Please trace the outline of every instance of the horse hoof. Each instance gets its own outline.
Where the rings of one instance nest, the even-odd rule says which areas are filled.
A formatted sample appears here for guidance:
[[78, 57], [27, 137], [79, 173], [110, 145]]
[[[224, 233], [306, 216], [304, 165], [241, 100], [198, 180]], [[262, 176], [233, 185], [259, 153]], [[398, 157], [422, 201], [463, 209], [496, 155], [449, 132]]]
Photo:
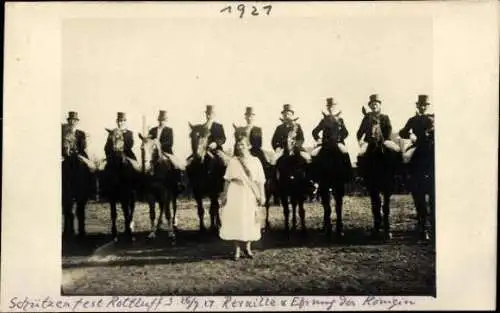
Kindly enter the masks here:
[[155, 239], [156, 237], [156, 236], [155, 232], [151, 232], [148, 236], [149, 239]]
[[383, 239], [387, 240], [391, 240], [393, 237], [392, 233], [390, 232], [389, 232], [385, 234], [385, 238]]
[[115, 243], [118, 242], [118, 238], [116, 235], [113, 239], [113, 240]]

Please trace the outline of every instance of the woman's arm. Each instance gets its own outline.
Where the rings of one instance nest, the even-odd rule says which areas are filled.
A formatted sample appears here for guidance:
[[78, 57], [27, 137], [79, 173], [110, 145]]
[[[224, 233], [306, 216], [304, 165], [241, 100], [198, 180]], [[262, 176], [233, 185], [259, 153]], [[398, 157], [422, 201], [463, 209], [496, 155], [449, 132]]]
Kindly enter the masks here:
[[224, 181], [224, 186], [223, 191], [220, 198], [221, 200], [221, 205], [224, 207], [227, 201], [227, 194], [230, 183], [229, 179]]

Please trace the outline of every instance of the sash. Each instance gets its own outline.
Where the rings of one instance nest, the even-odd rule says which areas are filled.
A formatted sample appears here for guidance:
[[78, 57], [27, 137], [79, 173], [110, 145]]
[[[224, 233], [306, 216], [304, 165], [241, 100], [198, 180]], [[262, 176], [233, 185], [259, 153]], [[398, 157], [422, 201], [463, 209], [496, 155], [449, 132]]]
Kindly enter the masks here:
[[250, 170], [248, 168], [244, 163], [238, 156], [237, 158], [238, 160], [243, 169], [244, 173], [245, 173], [243, 181], [245, 183], [249, 186], [253, 193], [257, 201], [260, 197], [260, 193], [257, 189], [257, 187], [255, 183], [253, 182]]

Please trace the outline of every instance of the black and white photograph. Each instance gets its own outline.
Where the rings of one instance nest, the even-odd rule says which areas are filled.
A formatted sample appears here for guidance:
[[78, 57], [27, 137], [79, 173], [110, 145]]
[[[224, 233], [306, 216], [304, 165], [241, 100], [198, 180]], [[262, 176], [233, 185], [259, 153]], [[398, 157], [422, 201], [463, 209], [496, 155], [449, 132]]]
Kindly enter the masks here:
[[[432, 95], [432, 20], [424, 17], [403, 18], [288, 18], [277, 24], [273, 20], [257, 19], [164, 19], [160, 20], [108, 19], [67, 19], [62, 24], [62, 151], [63, 273], [68, 275], [69, 285], [62, 285], [63, 294], [242, 294], [435, 295], [435, 262], [434, 117]], [[250, 15], [253, 6], [263, 15], [273, 10], [273, 3], [244, 6]]]
[[[63, 297], [102, 296], [388, 296], [439, 298], [437, 256], [452, 248], [459, 253], [460, 243], [447, 247], [444, 238], [451, 233], [444, 223], [460, 220], [460, 230], [472, 231], [463, 212], [454, 214], [452, 203], [462, 202], [439, 187], [453, 181], [454, 153], [462, 155], [468, 142], [446, 141], [461, 132], [467, 141], [475, 127], [441, 120], [477, 104], [468, 97], [462, 104], [443, 101], [443, 94], [459, 92], [461, 85], [443, 92], [438, 39], [444, 35], [435, 11], [429, 8], [401, 10], [404, 4], [358, 3], [359, 7], [334, 2], [293, 4], [277, 2], [139, 3], [106, 3], [124, 11], [101, 11], [92, 4], [59, 20], [56, 38], [35, 45], [55, 45], [58, 69], [45, 79], [57, 79], [59, 93], [51, 96], [59, 101], [50, 112], [52, 138], [49, 155], [51, 170], [38, 163], [39, 176], [51, 173], [57, 177], [49, 194], [60, 201], [37, 207], [59, 225], [54, 239], [38, 239], [59, 246], [57, 294]], [[487, 165], [481, 158], [491, 153], [470, 145], [477, 159], [458, 166], [464, 170]], [[498, 120], [485, 122], [498, 128]], [[490, 183], [478, 180], [476, 188]], [[38, 114], [27, 107], [24, 114]], [[437, 151], [447, 151], [442, 158]]]

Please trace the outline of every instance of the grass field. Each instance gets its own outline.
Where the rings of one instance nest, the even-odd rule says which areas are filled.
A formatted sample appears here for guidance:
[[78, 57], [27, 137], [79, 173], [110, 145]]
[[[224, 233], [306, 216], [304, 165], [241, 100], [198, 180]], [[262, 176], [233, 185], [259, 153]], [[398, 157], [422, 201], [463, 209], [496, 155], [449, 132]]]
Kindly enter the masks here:
[[[253, 244], [256, 258], [232, 261], [232, 245], [219, 239], [214, 235], [201, 235], [197, 233], [198, 221], [193, 201], [179, 201], [177, 243], [171, 246], [164, 232], [154, 241], [147, 240], [149, 225], [148, 207], [142, 203], [137, 205], [135, 219], [137, 242], [130, 244], [111, 241], [109, 204], [89, 203], [87, 211], [87, 225], [88, 239], [84, 242], [63, 244], [63, 273], [62, 290], [65, 295], [149, 295], [227, 294], [252, 295], [280, 294], [324, 295], [435, 295], [435, 250], [431, 242], [419, 242], [414, 234], [415, 215], [411, 197], [404, 195], [396, 195], [391, 200], [392, 211], [391, 216], [393, 239], [387, 243], [369, 238], [372, 221], [369, 199], [365, 197], [345, 197], [344, 202], [344, 216], [345, 240], [329, 240], [319, 231], [322, 221], [323, 210], [319, 203], [306, 203], [306, 212], [308, 233], [306, 238], [297, 232], [289, 238], [284, 236], [282, 208], [271, 206], [272, 230], [264, 233], [261, 240]], [[123, 229], [123, 218], [119, 213], [119, 229]], [[208, 226], [208, 212], [205, 219]]]

